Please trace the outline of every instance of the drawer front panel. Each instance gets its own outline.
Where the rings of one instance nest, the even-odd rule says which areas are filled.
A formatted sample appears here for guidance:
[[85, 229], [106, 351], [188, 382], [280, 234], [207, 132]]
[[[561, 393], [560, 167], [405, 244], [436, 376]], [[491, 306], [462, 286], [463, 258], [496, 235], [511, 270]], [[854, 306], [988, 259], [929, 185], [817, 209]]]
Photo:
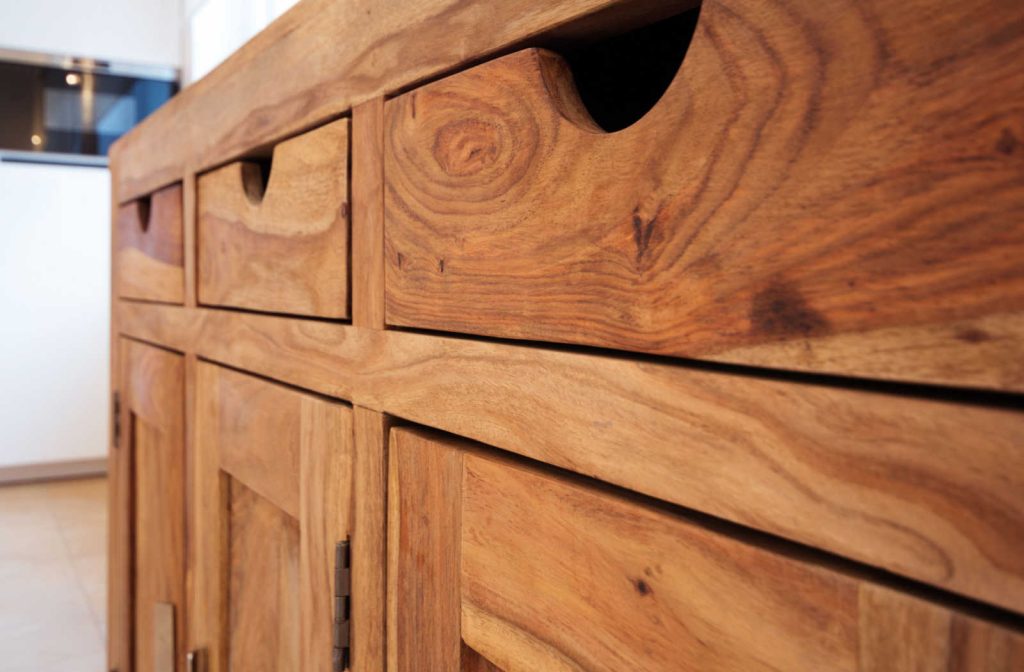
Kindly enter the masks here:
[[119, 206], [116, 217], [117, 241], [116, 257], [119, 297], [182, 304], [184, 300], [184, 262], [182, 186], [177, 184], [160, 190], [147, 197], [135, 200]]
[[240, 161], [198, 177], [198, 290], [200, 303], [263, 311], [341, 319], [349, 316], [349, 219], [348, 172], [349, 120], [343, 119], [285, 141], [275, 146], [268, 179], [258, 163]]
[[[1024, 163], [1021, 159], [1024, 35], [1003, 30], [1024, 20], [1024, 4], [1009, 2], [857, 2], [705, 0], [687, 56], [664, 96], [641, 120], [619, 132], [605, 133], [588, 118], [563, 59], [542, 49], [517, 52], [399, 96], [387, 103], [385, 128], [387, 320], [392, 325], [581, 344], [753, 364], [953, 383], [976, 380], [995, 387], [1024, 389], [1024, 347], [1019, 328], [1024, 301]], [[895, 374], [863, 353], [904, 352], [927, 337], [931, 361]]]
[[1024, 664], [1024, 640], [1021, 633], [869, 581], [854, 573], [801, 558], [761, 540], [748, 540], [584, 481], [495, 456], [474, 446], [416, 430], [395, 430], [392, 435], [391, 565], [389, 574], [394, 598], [392, 648], [399, 670], [455, 670], [465, 657], [468, 665], [511, 672], [533, 670], [846, 670], [868, 672], [938, 669], [1004, 670]]

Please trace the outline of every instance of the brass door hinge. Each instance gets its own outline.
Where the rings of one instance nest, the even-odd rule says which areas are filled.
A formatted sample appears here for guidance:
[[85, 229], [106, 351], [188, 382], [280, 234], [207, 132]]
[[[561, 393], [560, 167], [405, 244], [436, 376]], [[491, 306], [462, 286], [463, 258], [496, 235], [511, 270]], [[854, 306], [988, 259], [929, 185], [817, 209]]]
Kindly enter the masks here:
[[121, 404], [120, 393], [116, 391], [113, 393], [112, 404], [113, 427], [112, 431], [113, 437], [113, 444], [114, 448], [119, 448], [121, 440]]
[[334, 672], [342, 672], [349, 667], [351, 651], [350, 634], [351, 600], [350, 541], [347, 539], [336, 544], [335, 563], [333, 636], [334, 634], [333, 667]]

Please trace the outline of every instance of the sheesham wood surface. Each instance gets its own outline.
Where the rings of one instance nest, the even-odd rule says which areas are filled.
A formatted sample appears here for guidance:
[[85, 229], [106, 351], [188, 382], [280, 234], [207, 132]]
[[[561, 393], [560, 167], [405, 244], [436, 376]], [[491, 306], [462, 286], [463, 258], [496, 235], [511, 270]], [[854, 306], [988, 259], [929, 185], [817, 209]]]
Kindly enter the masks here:
[[351, 632], [352, 647], [351, 668], [353, 672], [381, 672], [385, 669], [386, 651], [385, 633], [386, 624], [387, 508], [387, 472], [388, 434], [392, 420], [380, 412], [356, 406], [353, 410], [353, 427], [354, 431], [351, 569], [351, 603], [352, 609]]
[[[398, 428], [392, 431], [391, 472], [392, 511], [391, 582], [397, 617], [395, 670], [459, 670], [462, 642], [504, 672], [542, 670], [785, 670], [918, 671], [922, 662], [939, 669], [1007, 670], [1024, 663], [1024, 634], [869, 582], [864, 578], [774, 549], [725, 535], [705, 526], [583, 482], [481, 451], [470, 444], [423, 431]], [[908, 639], [930, 647], [923, 656], [902, 653]]]
[[123, 332], [376, 410], [473, 439], [748, 526], [811, 545], [1010, 609], [1024, 610], [1024, 559], [1019, 534], [1024, 516], [1023, 412], [1012, 405], [991, 407], [923, 397], [694, 368], [666, 361], [648, 361], [403, 332], [366, 330], [338, 324], [297, 321], [276, 317], [125, 303], [119, 315]]
[[864, 360], [894, 347], [931, 362], [925, 370], [896, 372], [905, 380], [1021, 390], [1024, 385], [1024, 340], [1019, 329], [1024, 301], [1024, 168], [1020, 108], [1024, 100], [1024, 32], [1010, 28], [1024, 22], [1024, 4], [1003, 0], [890, 2], [886, 0], [705, 0], [687, 57], [667, 92], [646, 117], [618, 133], [603, 133], [584, 109], [565, 61], [551, 52], [531, 49], [511, 54], [410, 91], [385, 104], [387, 315], [388, 324], [523, 339], [565, 342], [706, 359], [877, 377], [880, 367], [853, 359], [835, 362], [833, 338], [864, 352]]
[[375, 98], [352, 110], [352, 165], [359, 167], [352, 174], [352, 323], [358, 327], [381, 329], [385, 328], [384, 293], [384, 230], [383, 197], [384, 172], [383, 167], [383, 98]]
[[[193, 589], [192, 643], [209, 651], [210, 670], [247, 669], [322, 671], [331, 670], [334, 562], [334, 544], [350, 534], [353, 435], [352, 412], [347, 406], [201, 361], [197, 370], [196, 457], [193, 479], [196, 517]], [[252, 434], [238, 429], [249, 426], [268, 434], [263, 443], [252, 446]], [[268, 455], [259, 446], [299, 455], [297, 460]], [[255, 454], [243, 462], [226, 456], [240, 454], [250, 447]], [[295, 503], [294, 515], [285, 509]]]
[[[118, 305], [119, 289], [118, 264], [110, 263], [110, 303], [111, 307], [109, 343], [110, 361], [109, 381], [110, 395], [110, 415], [108, 433], [108, 463], [107, 484], [109, 505], [107, 523], [107, 664], [110, 669], [128, 669], [132, 662], [131, 601], [131, 481], [132, 475], [131, 450], [121, 450], [120, 437], [126, 437], [127, 413], [116, 414], [115, 399], [123, 399], [124, 374], [121, 355], [122, 345]], [[117, 225], [119, 210], [112, 206], [110, 213], [110, 258], [115, 260], [117, 252]], [[118, 204], [116, 181], [112, 179], [111, 204]]]
[[198, 299], [203, 304], [340, 319], [349, 316], [349, 197], [348, 192], [349, 120], [342, 119], [282, 142], [274, 147], [271, 171], [263, 193], [259, 166], [252, 162], [236, 162], [197, 177]]
[[144, 199], [138, 199], [117, 207], [115, 225], [115, 261], [119, 278], [118, 297], [183, 304], [185, 290], [182, 187], [179, 183], [161, 189]]
[[229, 529], [230, 527], [228, 643], [230, 670], [260, 672], [301, 672], [300, 653], [300, 604], [299, 554], [300, 534], [298, 521], [243, 485], [240, 480], [230, 479]]
[[153, 648], [155, 657], [153, 666], [154, 672], [175, 672], [175, 642], [174, 638], [175, 622], [175, 611], [174, 606], [168, 603], [155, 603], [153, 616], [154, 628], [153, 636], [154, 640]]
[[228, 371], [218, 374], [217, 403], [222, 407], [214, 435], [212, 431], [203, 436], [204, 441], [216, 441], [220, 458], [220, 468], [296, 521], [300, 516], [299, 473], [301, 460], [300, 431], [302, 398], [289, 389], [248, 376]]
[[394, 429], [389, 444], [388, 499], [388, 591], [387, 668], [389, 672], [417, 672], [421, 670], [454, 671], [460, 670], [461, 644], [459, 620], [460, 610], [460, 552], [458, 539], [462, 506], [462, 456], [459, 451], [425, 440], [405, 430]]
[[477, 652], [469, 647], [463, 642], [461, 649], [461, 672], [501, 672], [500, 669]]
[[345, 0], [303, 0], [247, 43], [211, 73], [184, 90], [113, 145], [112, 158], [120, 199], [129, 200], [180, 178], [186, 164], [203, 171], [331, 119], [372, 98], [394, 92], [492, 54], [583, 17], [599, 17], [602, 23], [616, 25], [640, 8], [678, 3], [691, 5], [693, 0], [564, 0], [547, 4], [528, 0], [496, 0], [482, 5], [474, 0]]
[[184, 405], [184, 357], [159, 348], [130, 341], [125, 343], [125, 407], [123, 412], [130, 416], [122, 446], [132, 452], [132, 501], [131, 515], [132, 525], [130, 566], [134, 643], [134, 671], [139, 672], [156, 672], [159, 659], [156, 648], [157, 604], [169, 604], [176, 615], [173, 642], [177, 643], [176, 660], [182, 660], [184, 637], [183, 617], [185, 604], [185, 544]]

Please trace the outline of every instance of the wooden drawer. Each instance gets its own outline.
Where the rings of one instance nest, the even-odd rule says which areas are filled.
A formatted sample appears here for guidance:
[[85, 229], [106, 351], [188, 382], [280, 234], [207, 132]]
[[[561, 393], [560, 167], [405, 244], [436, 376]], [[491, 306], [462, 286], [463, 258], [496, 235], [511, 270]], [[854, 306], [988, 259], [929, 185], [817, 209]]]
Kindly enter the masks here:
[[118, 207], [116, 219], [116, 257], [119, 297], [173, 303], [184, 303], [184, 265], [182, 188], [179, 183], [155, 192], [149, 196], [131, 201]]
[[[659, 102], [632, 126], [607, 134], [589, 117], [565, 60], [551, 52], [528, 48], [422, 87], [388, 101], [385, 116], [386, 318], [389, 324], [515, 338], [575, 343], [679, 356], [940, 382], [982, 381], [987, 386], [1022, 389], [1024, 369], [1011, 363], [1024, 355], [1020, 316], [1024, 303], [1024, 164], [1021, 160], [1024, 34], [1002, 32], [1024, 20], [1024, 4], [998, 0], [917, 2], [918, 12], [884, 0], [839, 4], [809, 0], [765, 4], [760, 0], [705, 0], [684, 62]], [[911, 370], [905, 359], [928, 362]]]
[[330, 318], [347, 318], [349, 314], [349, 231], [348, 176], [349, 121], [344, 118], [275, 145], [271, 162], [239, 161], [198, 177], [198, 290], [200, 303], [263, 311]]
[[1024, 667], [1024, 637], [1019, 630], [875, 582], [859, 569], [680, 513], [587, 480], [499, 456], [478, 446], [422, 430], [396, 429], [391, 434], [389, 505], [389, 662], [394, 670], [612, 671], [631, 670], [750, 670], [896, 672], [924, 670], [1009, 670]]

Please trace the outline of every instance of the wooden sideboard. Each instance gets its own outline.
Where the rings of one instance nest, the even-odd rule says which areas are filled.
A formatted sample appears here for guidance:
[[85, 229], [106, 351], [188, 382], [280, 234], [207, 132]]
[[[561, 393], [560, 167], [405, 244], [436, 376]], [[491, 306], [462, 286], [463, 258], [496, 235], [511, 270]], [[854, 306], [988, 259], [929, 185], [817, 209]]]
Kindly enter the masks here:
[[188, 88], [114, 146], [111, 381], [109, 669], [118, 672], [701, 671], [1003, 672], [1024, 669], [1024, 7], [1018, 0], [563, 0], [303, 0], [204, 79]]

